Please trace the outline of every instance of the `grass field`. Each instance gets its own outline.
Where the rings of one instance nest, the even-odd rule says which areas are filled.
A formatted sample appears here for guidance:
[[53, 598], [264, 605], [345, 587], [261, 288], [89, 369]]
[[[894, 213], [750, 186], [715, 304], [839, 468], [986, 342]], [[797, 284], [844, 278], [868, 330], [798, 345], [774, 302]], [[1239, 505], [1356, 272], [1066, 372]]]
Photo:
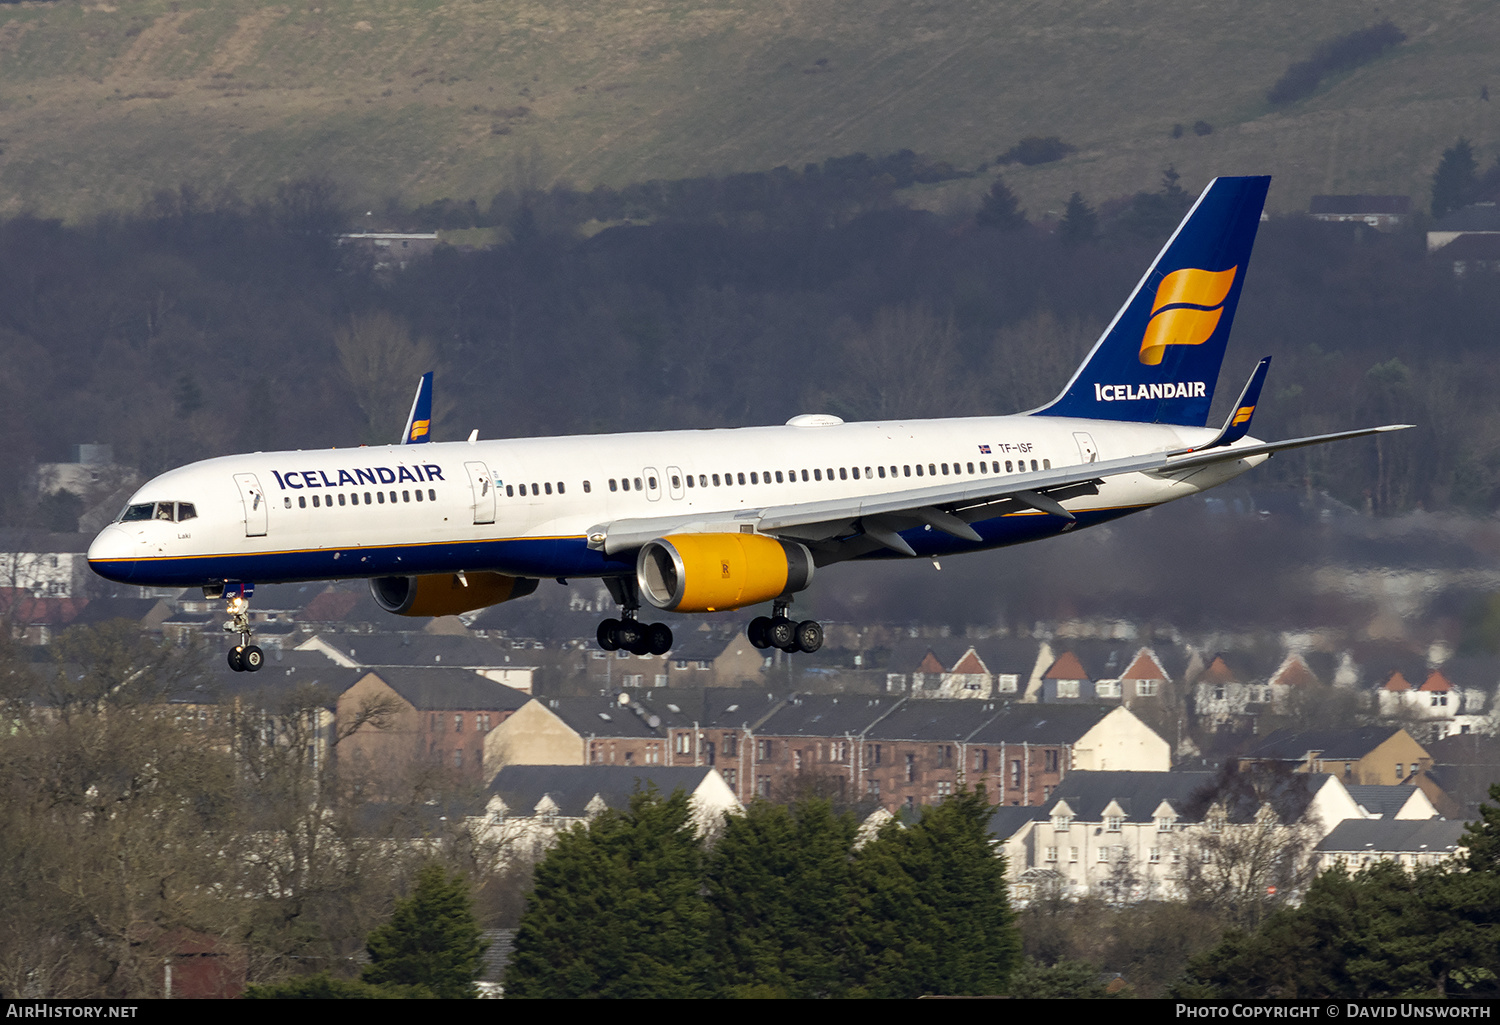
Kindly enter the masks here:
[[[972, 168], [1027, 135], [1059, 135], [1079, 148], [1065, 161], [1006, 174], [1032, 214], [1059, 209], [1075, 188], [1095, 200], [1152, 187], [1170, 162], [1192, 189], [1216, 173], [1273, 172], [1272, 208], [1299, 208], [1316, 192], [1411, 193], [1425, 206], [1429, 178], [1443, 148], [1466, 134], [1488, 163], [1500, 143], [1500, 6], [1480, 0], [1412, 0], [1398, 7], [1343, 0], [1311, 5], [1254, 0], [1225, 5], [1192, 0], [904, 0], [555, 0], [318, 0], [282, 4], [249, 0], [59, 0], [0, 6], [0, 214], [28, 211], [73, 218], [140, 203], [153, 189], [187, 183], [209, 192], [226, 184], [252, 197], [308, 173], [333, 176], [361, 201], [488, 198], [503, 187], [564, 181], [580, 186], [801, 164], [847, 153], [913, 149]], [[1318, 41], [1387, 18], [1408, 34], [1407, 44], [1289, 108], [1271, 112], [1263, 98], [1269, 85]], [[1213, 124], [1212, 135], [1171, 137], [1172, 125]], [[952, 203], [964, 188], [949, 188], [922, 201]], [[1479, 98], [1484, 85], [1494, 85], [1495, 106]]]

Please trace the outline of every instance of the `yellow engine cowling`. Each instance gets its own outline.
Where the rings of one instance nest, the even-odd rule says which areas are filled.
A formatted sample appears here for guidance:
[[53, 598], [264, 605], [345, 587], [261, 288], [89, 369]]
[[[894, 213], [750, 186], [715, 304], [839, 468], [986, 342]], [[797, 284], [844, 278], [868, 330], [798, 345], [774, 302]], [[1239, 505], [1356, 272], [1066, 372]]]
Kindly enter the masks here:
[[735, 609], [764, 602], [808, 587], [814, 570], [812, 556], [805, 546], [759, 534], [737, 533], [675, 534], [652, 540], [641, 549], [637, 563], [637, 577], [641, 595], [653, 606], [675, 612], [705, 612]]
[[474, 572], [463, 574], [436, 574], [408, 577], [383, 577], [370, 579], [370, 588], [375, 601], [385, 611], [400, 615], [416, 617], [431, 617], [461, 614], [529, 595], [537, 589], [538, 580], [530, 578], [520, 578], [492, 572]]

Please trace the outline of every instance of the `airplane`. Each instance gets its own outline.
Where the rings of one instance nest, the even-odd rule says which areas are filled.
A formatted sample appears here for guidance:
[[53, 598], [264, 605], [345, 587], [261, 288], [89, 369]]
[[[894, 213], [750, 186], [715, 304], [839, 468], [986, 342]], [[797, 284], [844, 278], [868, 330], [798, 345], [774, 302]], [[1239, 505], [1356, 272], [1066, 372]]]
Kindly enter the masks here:
[[1224, 176], [1210, 182], [1061, 392], [1044, 406], [1017, 415], [850, 423], [828, 414], [799, 414], [782, 426], [481, 441], [431, 441], [432, 374], [422, 377], [399, 445], [237, 455], [210, 459], [169, 471], [144, 484], [88, 548], [91, 569], [114, 582], [147, 586], [194, 587], [229, 602], [225, 630], [240, 635], [227, 660], [235, 671], [257, 671], [265, 656], [253, 642], [248, 610], [255, 583], [366, 578], [381, 609], [413, 618], [461, 614], [532, 594], [542, 579], [600, 578], [622, 612], [598, 624], [597, 642], [605, 650], [666, 654], [674, 642], [669, 625], [640, 621], [642, 605], [675, 614], [735, 610], [771, 602], [771, 615], [752, 618], [746, 632], [756, 648], [811, 653], [823, 644], [822, 624], [789, 618], [791, 601], [824, 568], [849, 560], [941, 558], [1056, 536], [1204, 491], [1238, 477], [1279, 451], [1404, 429], [1398, 424], [1266, 443], [1248, 435], [1270, 360], [1260, 360], [1223, 425], [1206, 425], [1270, 178]]

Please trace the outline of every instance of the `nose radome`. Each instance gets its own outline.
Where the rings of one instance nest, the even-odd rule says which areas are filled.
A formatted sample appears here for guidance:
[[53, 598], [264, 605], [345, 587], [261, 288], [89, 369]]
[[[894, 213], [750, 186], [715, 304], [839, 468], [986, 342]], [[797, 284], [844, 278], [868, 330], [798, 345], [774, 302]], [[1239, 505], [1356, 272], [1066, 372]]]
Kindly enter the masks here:
[[87, 559], [92, 570], [105, 578], [122, 582], [128, 581], [131, 566], [132, 546], [138, 547], [136, 540], [128, 531], [116, 524], [112, 524], [99, 533], [88, 548]]

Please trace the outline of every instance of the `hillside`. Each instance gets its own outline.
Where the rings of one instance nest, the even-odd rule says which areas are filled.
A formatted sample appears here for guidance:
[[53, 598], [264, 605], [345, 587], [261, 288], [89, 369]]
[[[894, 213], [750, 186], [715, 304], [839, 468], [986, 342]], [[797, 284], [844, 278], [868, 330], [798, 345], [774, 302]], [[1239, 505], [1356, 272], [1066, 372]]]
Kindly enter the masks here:
[[[1064, 161], [1007, 175], [1031, 211], [1059, 210], [1072, 189], [1100, 199], [1154, 186], [1164, 164], [1174, 163], [1192, 189], [1214, 173], [1272, 172], [1272, 208], [1291, 209], [1322, 191], [1412, 192], [1425, 206], [1427, 181], [1443, 148], [1465, 133], [1488, 162], [1500, 140], [1490, 103], [1479, 98], [1500, 53], [1500, 7], [1480, 0], [1413, 0], [1395, 8], [1348, 0], [1312, 5], [1253, 0], [1227, 5], [1178, 0], [1078, 0], [1068, 5], [1010, 0], [768, 2], [764, 0], [553, 0], [303, 0], [289, 4], [254, 0], [59, 0], [0, 6], [0, 211], [73, 216], [139, 203], [152, 189], [188, 182], [208, 192], [227, 184], [248, 195], [266, 194], [279, 181], [311, 174], [331, 175], [362, 201], [488, 197], [502, 188], [564, 180], [578, 186], [792, 165], [858, 151], [881, 153], [906, 147], [973, 167], [1028, 135], [1059, 135], [1079, 148]], [[1282, 111], [1269, 111], [1265, 89], [1317, 42], [1389, 17], [1407, 34], [1407, 44]], [[1212, 135], [1171, 137], [1172, 125], [1213, 124]]]

